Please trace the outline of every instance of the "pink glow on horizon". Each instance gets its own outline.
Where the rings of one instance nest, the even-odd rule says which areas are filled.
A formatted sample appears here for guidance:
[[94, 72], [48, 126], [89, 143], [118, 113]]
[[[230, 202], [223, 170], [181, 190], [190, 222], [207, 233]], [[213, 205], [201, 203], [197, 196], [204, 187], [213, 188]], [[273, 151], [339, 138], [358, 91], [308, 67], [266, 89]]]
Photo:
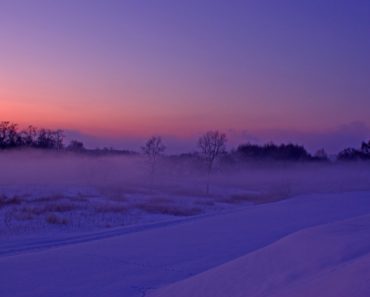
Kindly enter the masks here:
[[[225, 114], [215, 114], [214, 110], [210, 113], [204, 112], [197, 115], [182, 113], [179, 111], [171, 110], [172, 114], [165, 111], [150, 112], [143, 110], [139, 104], [126, 111], [124, 107], [113, 107], [97, 104], [94, 106], [59, 105], [48, 102], [33, 103], [14, 99], [3, 102], [0, 111], [0, 118], [3, 120], [9, 120], [24, 125], [30, 124], [41, 127], [59, 128], [66, 129], [79, 130], [83, 132], [103, 136], [121, 136], [119, 135], [141, 136], [151, 134], [171, 134], [181, 136], [187, 136], [211, 129], [230, 130], [228, 129], [244, 130], [246, 126], [250, 130], [258, 131], [267, 129], [273, 124], [276, 129], [283, 129], [291, 123], [281, 120], [274, 123], [266, 122], [262, 119], [245, 118], [239, 114], [231, 115]], [[300, 122], [301, 130], [306, 130], [303, 123]]]
[[322, 127], [320, 120], [315, 123], [302, 119], [294, 121], [294, 116], [285, 119], [278, 114], [267, 115], [256, 117], [251, 114], [245, 116], [241, 113], [228, 113], [221, 110], [203, 110], [197, 113], [186, 112], [184, 108], [177, 110], [151, 110], [142, 106], [140, 101], [136, 104], [132, 101], [130, 108], [125, 108], [124, 104], [117, 104], [113, 106], [106, 105], [99, 102], [92, 104], [50, 102], [50, 100], [29, 100], [13, 99], [3, 101], [1, 106], [0, 115], [1, 120], [9, 120], [24, 125], [31, 124], [35, 126], [76, 130], [94, 135], [114, 137], [121, 136], [144, 136], [152, 134], [170, 134], [185, 137], [210, 129], [230, 130], [246, 130], [258, 132], [274, 129], [291, 130], [293, 126], [298, 131], [309, 133], [315, 132], [319, 133], [327, 130], [328, 126]]
[[[90, 2], [87, 10], [84, 2], [65, 1], [61, 3], [27, 4], [21, 5], [3, 4], [0, 14], [0, 35], [2, 39], [0, 77], [0, 120], [8, 120], [26, 125], [75, 130], [94, 135], [114, 137], [162, 134], [186, 137], [211, 129], [244, 131], [293, 130], [309, 133], [320, 133], [355, 121], [370, 125], [368, 111], [370, 107], [368, 82], [369, 68], [368, 15], [361, 5], [353, 6], [349, 18], [338, 18], [329, 5], [325, 10], [333, 19], [317, 15], [316, 7], [292, 6], [290, 10], [272, 9], [277, 4], [271, 2], [271, 10], [258, 3], [252, 4], [219, 5], [215, 16], [207, 5], [194, 4], [140, 5], [136, 3], [117, 2], [106, 5]], [[347, 5], [338, 6], [339, 11], [348, 12]], [[267, 25], [264, 20], [270, 20], [273, 26]]]

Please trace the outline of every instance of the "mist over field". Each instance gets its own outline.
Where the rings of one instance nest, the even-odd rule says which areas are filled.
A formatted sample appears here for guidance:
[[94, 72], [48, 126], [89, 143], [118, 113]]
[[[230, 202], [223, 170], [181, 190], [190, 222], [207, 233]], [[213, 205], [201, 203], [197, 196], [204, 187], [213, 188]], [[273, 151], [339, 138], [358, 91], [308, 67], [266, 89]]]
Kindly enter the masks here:
[[[150, 296], [226, 296], [230, 292], [241, 297], [245, 291], [254, 296], [266, 290], [261, 285], [267, 275], [272, 282], [271, 288], [286, 297], [285, 282], [294, 283], [299, 296], [307, 296], [307, 281], [313, 282], [312, 289], [320, 292], [326, 283], [344, 279], [352, 285], [342, 289], [348, 293], [356, 284], [365, 297], [368, 287], [363, 276], [354, 278], [363, 269], [363, 253], [370, 249], [368, 236], [370, 205], [370, 167], [368, 162], [300, 162], [264, 161], [216, 162], [210, 175], [202, 159], [162, 156], [155, 161], [155, 168], [146, 155], [94, 155], [63, 151], [21, 150], [0, 153], [0, 256], [1, 272], [13, 280], [21, 278], [25, 287], [37, 289], [37, 283], [46, 281], [44, 297], [55, 288], [55, 283], [49, 276], [58, 274], [63, 285], [56, 296], [63, 296], [66, 292], [63, 288], [73, 288], [74, 296], [87, 293], [91, 296], [119, 296], [123, 292], [128, 296], [140, 296], [144, 291]], [[0, 287], [0, 294], [34, 297], [33, 293], [17, 288], [8, 283]], [[72, 263], [78, 267], [74, 276], [64, 273]], [[356, 260], [351, 266], [343, 268], [343, 262], [349, 257]], [[236, 281], [238, 275], [250, 279], [251, 270], [254, 282]], [[120, 275], [119, 281], [105, 288], [105, 283]], [[99, 275], [98, 284], [91, 284], [90, 275]], [[34, 270], [32, 279], [19, 272]], [[29, 255], [20, 262], [15, 261], [19, 255]], [[143, 286], [133, 288], [131, 284], [137, 282]], [[156, 287], [149, 286], [154, 282]]]
[[370, 167], [368, 163], [360, 162], [317, 163], [272, 161], [268, 162], [244, 162], [240, 164], [223, 164], [217, 163], [209, 178], [203, 166], [202, 160], [196, 159], [179, 160], [168, 157], [163, 157], [157, 161], [155, 174], [151, 174], [148, 161], [145, 155], [123, 156], [94, 156], [71, 153], [66, 153], [32, 150], [21, 151], [1, 152], [0, 157], [1, 170], [0, 175], [0, 183], [2, 187], [12, 186], [20, 188], [30, 186], [46, 187], [51, 189], [61, 187], [110, 187], [158, 189], [167, 190], [182, 190], [188, 193], [201, 194], [204, 189], [204, 184], [208, 179], [213, 186], [212, 193], [217, 195], [230, 188], [260, 191], [275, 191], [283, 190], [287, 193], [317, 192], [326, 191], [366, 190], [370, 189]]

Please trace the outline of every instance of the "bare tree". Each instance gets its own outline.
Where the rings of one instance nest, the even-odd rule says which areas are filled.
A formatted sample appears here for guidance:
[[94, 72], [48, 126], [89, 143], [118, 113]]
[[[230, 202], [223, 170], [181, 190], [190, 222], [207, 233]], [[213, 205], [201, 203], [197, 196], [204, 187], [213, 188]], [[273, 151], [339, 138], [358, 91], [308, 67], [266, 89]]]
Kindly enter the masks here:
[[325, 161], [329, 160], [328, 154], [326, 153], [325, 149], [320, 149], [314, 154], [314, 158], [318, 160]]
[[68, 146], [67, 147], [68, 150], [76, 152], [81, 152], [85, 150], [85, 148], [83, 142], [76, 140], [72, 140]]
[[64, 148], [64, 144], [63, 143], [65, 135], [64, 136], [64, 131], [60, 129], [59, 129], [52, 132], [55, 144], [55, 149], [60, 150], [62, 150]]
[[47, 129], [40, 129], [39, 131], [38, 129], [38, 134], [36, 142], [36, 146], [39, 148], [48, 149], [54, 149], [59, 150], [63, 149], [64, 145], [63, 144], [64, 136], [64, 132], [61, 130], [55, 130], [55, 131]]
[[[225, 134], [216, 130], [214, 131], [209, 131], [200, 137], [198, 141], [198, 145], [201, 154], [207, 164], [208, 179], [210, 175], [214, 164], [216, 159], [220, 154], [225, 152], [227, 139]], [[207, 193], [209, 193], [209, 179], [207, 182]]]
[[2, 121], [4, 122], [0, 122], [0, 148], [11, 148], [15, 147], [19, 144], [20, 140], [20, 138], [18, 132], [18, 125], [10, 122], [8, 121]]
[[166, 148], [163, 143], [162, 138], [158, 136], [152, 136], [152, 137], [148, 139], [144, 146], [142, 148], [143, 153], [147, 156], [151, 167], [151, 174], [153, 175], [155, 171], [156, 162], [159, 156], [164, 152]]
[[363, 142], [361, 146], [361, 151], [365, 154], [369, 154], [370, 156], [370, 141], [367, 142], [369, 143]]
[[38, 130], [34, 126], [30, 125], [25, 129], [21, 133], [23, 141], [23, 145], [29, 147], [35, 146], [35, 144], [37, 140]]

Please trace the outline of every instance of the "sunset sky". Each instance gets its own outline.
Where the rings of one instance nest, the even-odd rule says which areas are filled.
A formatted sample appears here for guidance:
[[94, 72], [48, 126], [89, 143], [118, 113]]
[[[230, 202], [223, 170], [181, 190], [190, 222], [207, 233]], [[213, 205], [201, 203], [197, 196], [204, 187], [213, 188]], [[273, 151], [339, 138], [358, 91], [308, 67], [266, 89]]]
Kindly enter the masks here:
[[139, 140], [153, 134], [164, 135], [181, 143], [209, 129], [220, 129], [241, 141], [293, 141], [305, 144], [314, 149], [326, 146], [329, 150], [339, 149], [346, 145], [359, 145], [349, 142], [370, 139], [370, 0], [360, 0], [222, 1], [212, 0], [162, 1], [66, 0], [62, 1], [34, 0], [15, 1], [0, 0], [0, 119], [26, 124], [64, 129], [89, 141], [110, 145], [125, 145], [125, 140]]

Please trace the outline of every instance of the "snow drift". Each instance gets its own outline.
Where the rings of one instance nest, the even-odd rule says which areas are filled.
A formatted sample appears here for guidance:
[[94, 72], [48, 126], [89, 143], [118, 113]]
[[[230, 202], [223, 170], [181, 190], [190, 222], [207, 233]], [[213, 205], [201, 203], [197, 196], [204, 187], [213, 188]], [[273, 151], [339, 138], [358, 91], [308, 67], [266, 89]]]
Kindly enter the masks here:
[[311, 297], [346, 297], [350, 296], [363, 297], [370, 296], [370, 214], [352, 219], [301, 230], [257, 251], [218, 267], [147, 295], [151, 297], [195, 297], [199, 296], [226, 297], [230, 296], [237, 297], [286, 297], [290, 296]]

